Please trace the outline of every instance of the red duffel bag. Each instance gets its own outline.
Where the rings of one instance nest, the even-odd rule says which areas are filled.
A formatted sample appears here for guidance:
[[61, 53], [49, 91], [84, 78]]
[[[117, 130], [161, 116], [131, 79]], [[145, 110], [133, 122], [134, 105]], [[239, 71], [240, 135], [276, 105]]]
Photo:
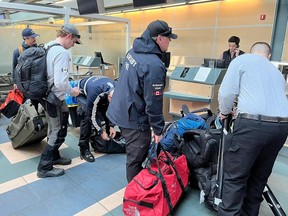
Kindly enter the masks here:
[[[145, 168], [136, 176], [132, 180], [127, 186], [125, 190], [123, 202], [123, 212], [125, 216], [165, 216], [169, 214], [178, 201], [188, 182], [189, 171], [185, 155], [182, 155], [177, 158], [173, 158], [168, 152], [164, 151], [160, 144], [162, 151], [152, 162], [151, 165]], [[155, 146], [155, 155], [157, 155], [156, 150]]]

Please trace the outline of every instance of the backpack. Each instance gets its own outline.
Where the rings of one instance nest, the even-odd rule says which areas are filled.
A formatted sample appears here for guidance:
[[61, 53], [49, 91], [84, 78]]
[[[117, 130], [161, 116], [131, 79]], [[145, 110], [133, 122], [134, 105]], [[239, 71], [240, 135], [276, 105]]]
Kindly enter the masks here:
[[93, 149], [99, 152], [104, 153], [125, 153], [126, 151], [126, 143], [124, 138], [122, 137], [120, 132], [116, 132], [116, 137], [107, 141], [102, 139], [101, 136], [91, 136], [90, 141], [90, 143]]
[[[217, 211], [217, 207], [214, 203], [215, 196], [217, 187], [216, 186], [216, 182], [218, 155], [218, 150], [219, 144], [217, 140], [211, 135], [210, 131], [204, 130], [191, 130], [183, 133], [183, 139], [179, 146], [180, 152], [186, 156], [187, 162], [191, 173], [190, 180], [190, 184], [197, 184], [190, 186], [194, 187], [198, 186], [200, 190], [200, 202], [205, 202], [205, 204], [209, 209]], [[221, 129], [217, 131], [221, 134]]]
[[47, 79], [47, 75], [46, 58], [48, 52], [51, 47], [56, 46], [61, 46], [57, 43], [50, 46], [46, 49], [42, 46], [32, 47], [23, 51], [20, 55], [18, 59], [18, 63], [15, 69], [15, 73], [16, 83], [18, 88], [23, 94], [27, 98], [33, 100], [39, 100], [46, 97], [49, 90]]
[[181, 139], [183, 135], [184, 132], [193, 129], [206, 129], [206, 124], [204, 119], [197, 115], [193, 113], [189, 113], [182, 118], [176, 121], [166, 125], [163, 130], [164, 132], [163, 137], [161, 141], [161, 143], [164, 149], [169, 152], [173, 152], [176, 148], [175, 143], [175, 139], [174, 141], [175, 136], [179, 139]]

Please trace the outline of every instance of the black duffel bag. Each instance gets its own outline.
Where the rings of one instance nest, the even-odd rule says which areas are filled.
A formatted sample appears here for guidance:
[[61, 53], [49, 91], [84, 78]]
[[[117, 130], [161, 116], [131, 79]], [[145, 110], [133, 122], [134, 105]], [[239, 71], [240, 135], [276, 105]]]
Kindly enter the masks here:
[[98, 152], [105, 153], [124, 153], [126, 152], [125, 139], [122, 137], [120, 132], [116, 132], [116, 136], [114, 138], [107, 141], [108, 140], [103, 140], [100, 135], [93, 136], [91, 137], [90, 142], [92, 148]]

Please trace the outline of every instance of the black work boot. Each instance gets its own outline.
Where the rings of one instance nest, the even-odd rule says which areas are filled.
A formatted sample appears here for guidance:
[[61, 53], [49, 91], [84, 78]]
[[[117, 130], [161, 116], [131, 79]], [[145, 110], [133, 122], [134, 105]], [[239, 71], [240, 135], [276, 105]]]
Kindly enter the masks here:
[[52, 160], [53, 165], [67, 165], [71, 164], [71, 159], [63, 157], [60, 156], [59, 150], [58, 150], [60, 146], [53, 149], [53, 162]]
[[94, 162], [95, 160], [94, 156], [93, 155], [90, 151], [89, 148], [84, 148], [86, 149], [80, 148], [80, 157], [83, 161], [83, 159], [87, 161], [88, 162]]
[[47, 144], [42, 154], [41, 153], [41, 157], [37, 170], [37, 176], [40, 178], [51, 177], [55, 177], [60, 176], [64, 174], [64, 169], [58, 168], [53, 167], [53, 147]]
[[83, 159], [88, 162], [94, 162], [95, 160], [95, 159], [91, 152], [90, 153], [89, 145], [89, 141], [85, 140], [81, 140], [81, 138], [78, 145], [80, 148], [80, 157], [83, 161]]

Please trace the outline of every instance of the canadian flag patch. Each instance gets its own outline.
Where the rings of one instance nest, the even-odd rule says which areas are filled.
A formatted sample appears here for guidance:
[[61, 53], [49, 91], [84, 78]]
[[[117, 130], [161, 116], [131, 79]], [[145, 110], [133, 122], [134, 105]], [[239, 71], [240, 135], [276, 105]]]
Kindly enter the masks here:
[[154, 83], [152, 84], [153, 92], [154, 97], [155, 96], [159, 96], [163, 95], [163, 83]]

